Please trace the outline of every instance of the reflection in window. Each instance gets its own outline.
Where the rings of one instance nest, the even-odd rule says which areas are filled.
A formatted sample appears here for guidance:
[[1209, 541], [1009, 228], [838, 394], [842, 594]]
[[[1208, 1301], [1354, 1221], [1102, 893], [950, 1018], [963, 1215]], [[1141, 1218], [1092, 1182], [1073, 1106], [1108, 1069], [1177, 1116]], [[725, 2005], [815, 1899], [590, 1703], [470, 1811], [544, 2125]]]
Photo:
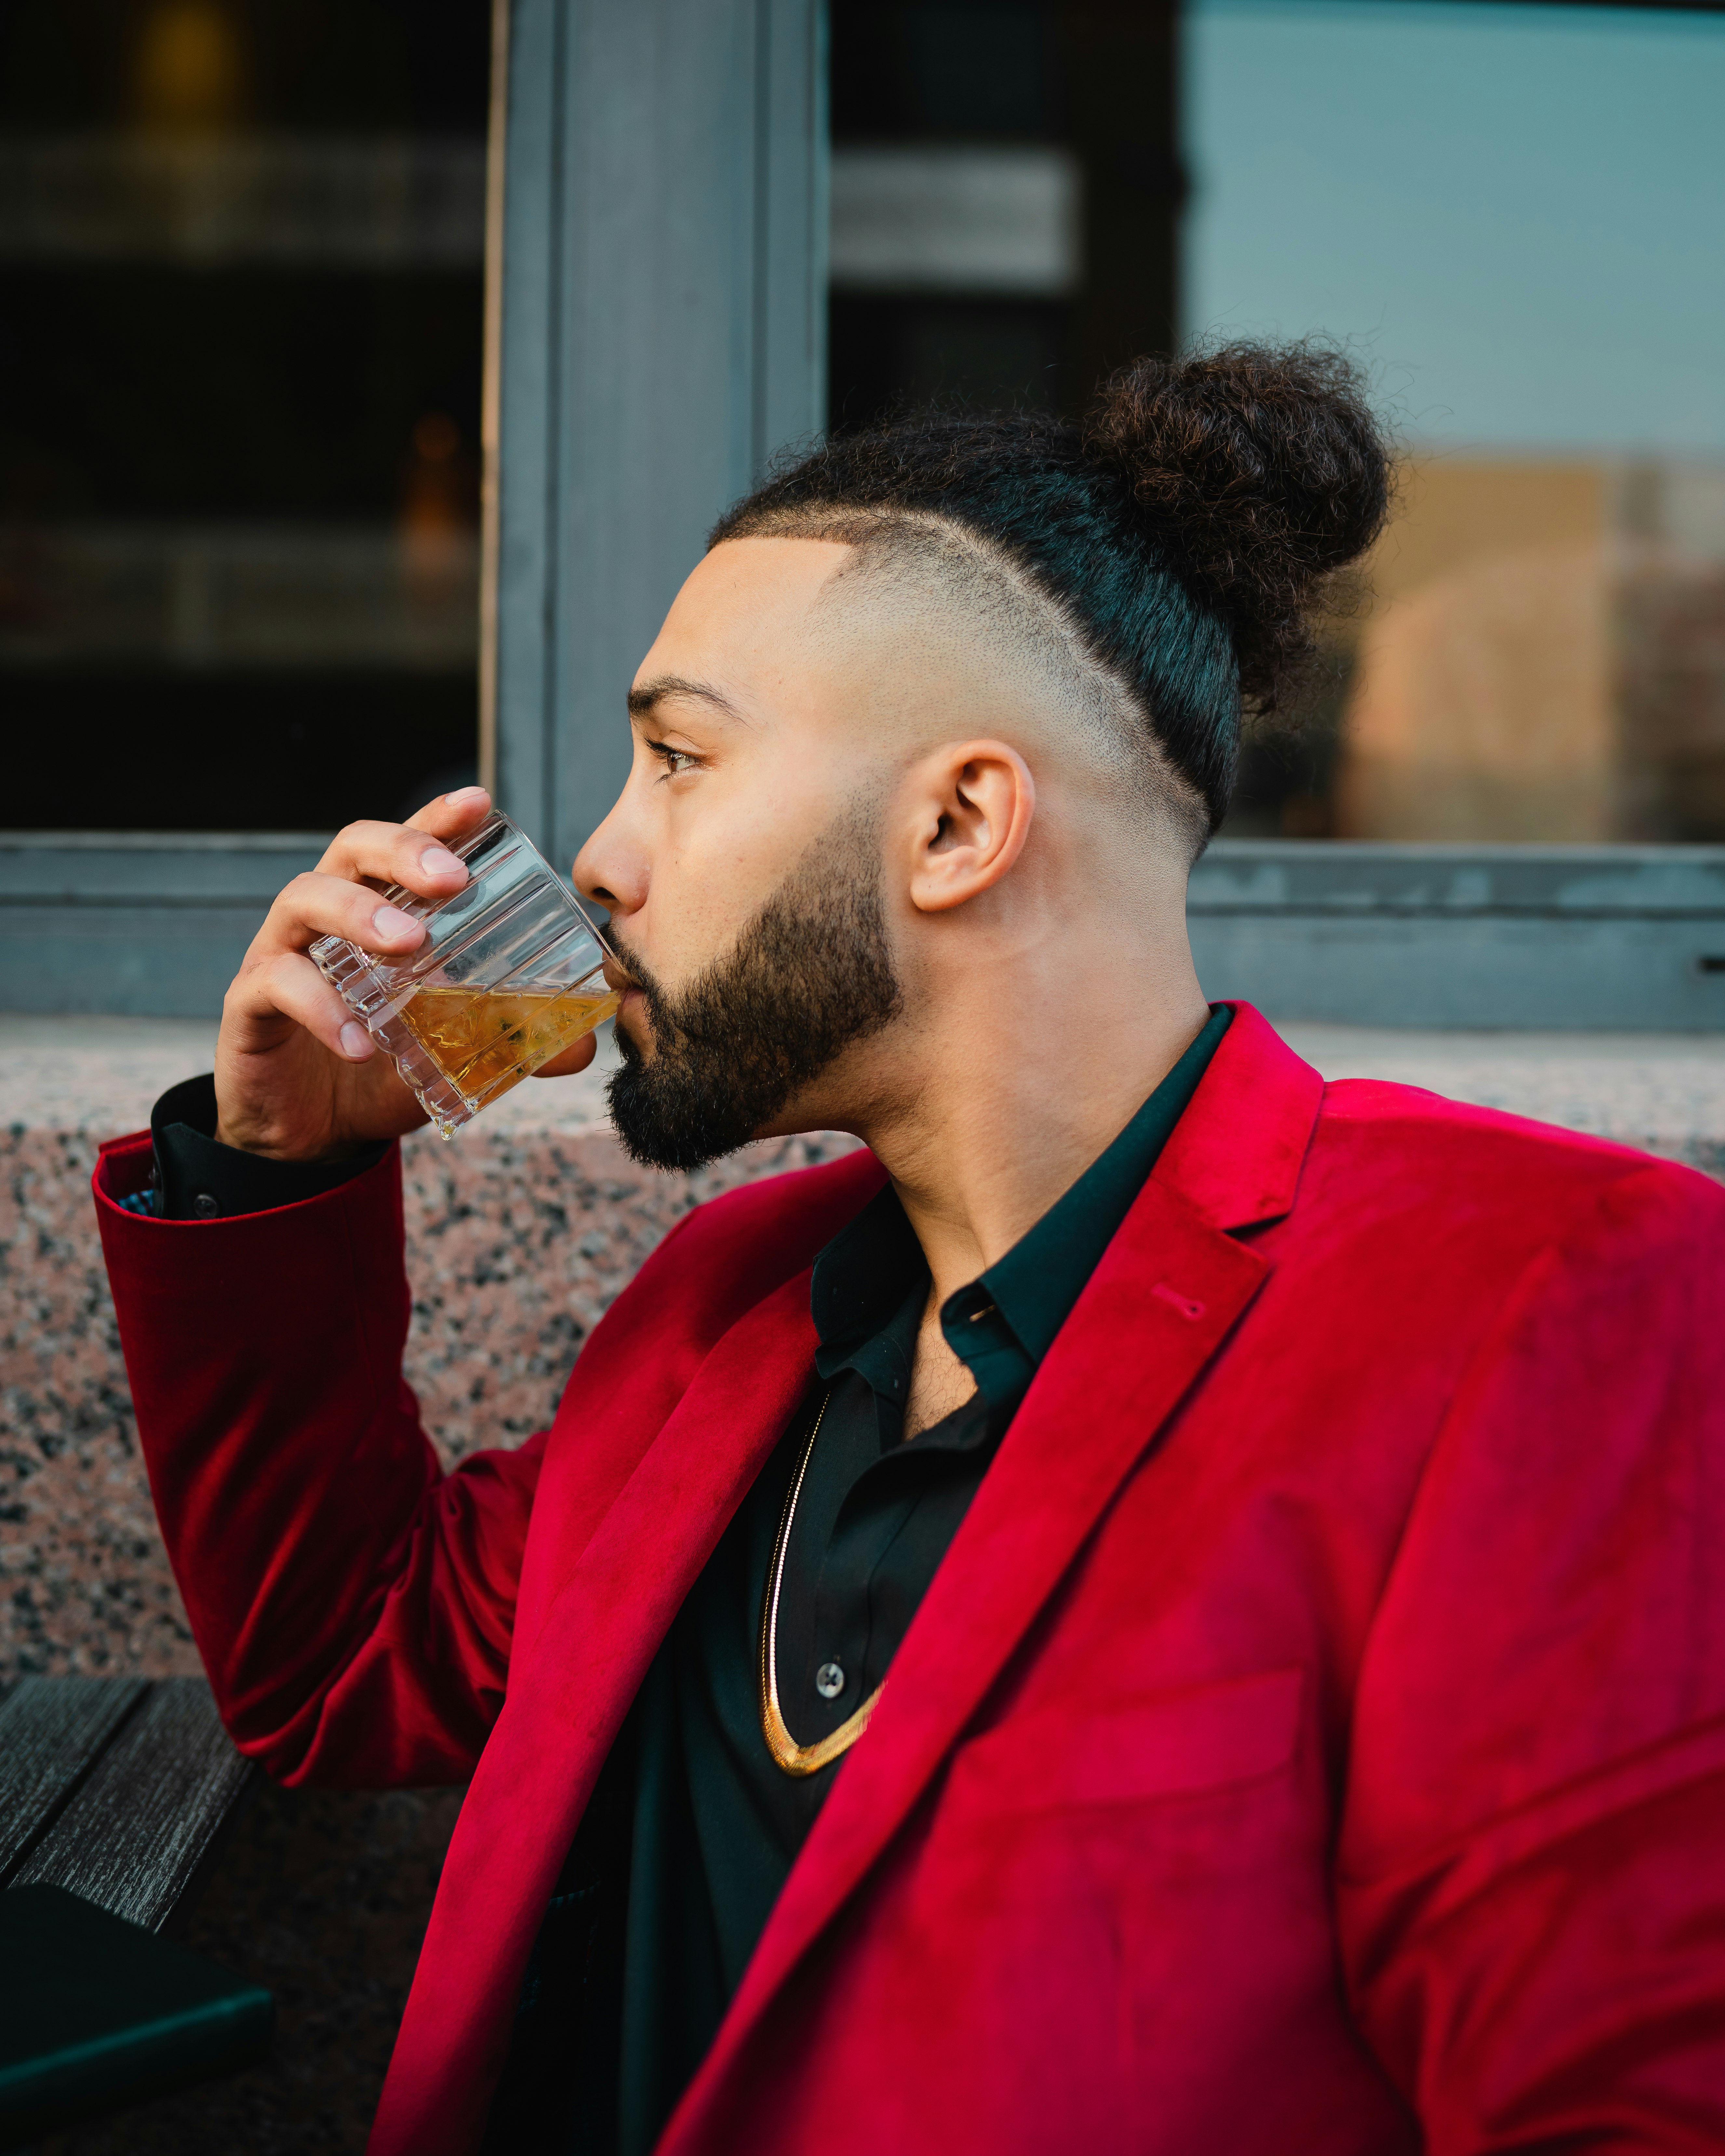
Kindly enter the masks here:
[[479, 460], [488, 7], [474, 0], [8, 0], [0, 12], [0, 663], [14, 788], [8, 824], [111, 829], [328, 828], [357, 814], [396, 814], [475, 769]]
[[1653, 10], [1276, 0], [1198, 0], [1186, 26], [1185, 130], [1195, 192], [1184, 237], [1188, 332], [1344, 336], [1394, 403], [1412, 453], [1396, 519], [1370, 565], [1370, 605], [1333, 626], [1301, 737], [1271, 732], [1254, 746], [1232, 831], [1402, 839], [1725, 839], [1725, 290], [1717, 258], [1725, 213], [1725, 19]]

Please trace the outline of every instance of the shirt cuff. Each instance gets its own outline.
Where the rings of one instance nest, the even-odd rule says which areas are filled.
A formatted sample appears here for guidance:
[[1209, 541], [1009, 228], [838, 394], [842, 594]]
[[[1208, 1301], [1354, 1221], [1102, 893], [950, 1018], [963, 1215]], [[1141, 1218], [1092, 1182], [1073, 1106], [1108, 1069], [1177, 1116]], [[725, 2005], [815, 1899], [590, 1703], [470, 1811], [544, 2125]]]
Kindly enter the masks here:
[[176, 1220], [205, 1220], [262, 1213], [319, 1197], [365, 1173], [381, 1159], [390, 1141], [370, 1143], [339, 1162], [292, 1162], [275, 1160], [221, 1143], [214, 1137], [218, 1117], [213, 1076], [207, 1074], [182, 1082], [164, 1092], [151, 1111], [151, 1127], [155, 1163], [151, 1184], [151, 1209], [157, 1217]]

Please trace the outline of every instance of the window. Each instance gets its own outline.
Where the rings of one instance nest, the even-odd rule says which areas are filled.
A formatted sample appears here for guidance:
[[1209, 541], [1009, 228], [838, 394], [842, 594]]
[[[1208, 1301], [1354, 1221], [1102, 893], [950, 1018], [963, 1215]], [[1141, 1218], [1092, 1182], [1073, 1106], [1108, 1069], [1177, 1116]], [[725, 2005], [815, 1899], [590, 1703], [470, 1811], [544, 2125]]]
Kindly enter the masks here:
[[1725, 291], [1717, 264], [1725, 208], [1725, 17], [1712, 12], [1432, 0], [1188, 0], [1186, 6], [834, 1], [831, 418], [839, 426], [932, 394], [1077, 410], [1106, 370], [1180, 336], [1340, 337], [1363, 362], [1409, 454], [1394, 521], [1359, 579], [1366, 597], [1321, 624], [1321, 652], [1294, 711], [1249, 730], [1234, 810], [1193, 879], [1189, 913], [1203, 979], [1280, 1015], [1399, 1024], [1708, 1028], [1725, 1022], [1725, 858], [1703, 844], [1725, 839]]
[[326, 830], [359, 814], [397, 814], [475, 771], [479, 472], [489, 7], [470, 0], [13, 0], [0, 8], [0, 684], [8, 737], [9, 825], [115, 831]]
[[1725, 16], [1670, 10], [1357, 0], [1194, 0], [1185, 28], [1184, 126], [1194, 185], [1186, 233], [1183, 316], [1188, 332], [1341, 336], [1368, 365], [1411, 454], [1395, 522], [1368, 567], [1369, 607], [1332, 624], [1307, 737], [1255, 746], [1232, 831], [1424, 841], [1710, 841], [1725, 839], [1725, 287], [1718, 262], [1725, 206]]
[[[347, 817], [399, 812], [474, 769], [485, 234], [490, 215], [497, 486], [494, 762], [501, 801], [564, 861], [609, 806], [627, 754], [618, 716], [629, 677], [715, 517], [784, 445], [931, 395], [1077, 410], [1103, 372], [1184, 332], [1348, 338], [1399, 419], [1410, 471], [1362, 609], [1330, 619], [1299, 723], [1254, 732], [1234, 814], [1194, 879], [1189, 912], [1205, 985], [1286, 1015], [1408, 1024], [1716, 1028], [1725, 1022], [1725, 304], [1715, 256], [1725, 212], [1725, 13], [1471, 0], [0, 0], [0, 682], [16, 761], [0, 864], [0, 1000], [18, 1009], [213, 1012], [264, 898]], [[501, 69], [490, 190], [485, 137], [492, 38]]]

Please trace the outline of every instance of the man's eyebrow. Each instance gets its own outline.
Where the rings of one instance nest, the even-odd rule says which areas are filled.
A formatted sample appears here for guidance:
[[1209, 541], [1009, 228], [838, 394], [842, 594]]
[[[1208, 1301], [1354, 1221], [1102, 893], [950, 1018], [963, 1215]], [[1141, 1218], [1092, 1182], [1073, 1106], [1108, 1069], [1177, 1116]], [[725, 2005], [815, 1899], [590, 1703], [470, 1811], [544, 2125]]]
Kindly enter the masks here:
[[688, 697], [706, 703], [722, 716], [741, 723], [744, 716], [728, 696], [712, 685], [675, 675], [662, 675], [631, 688], [628, 696], [628, 707], [633, 720], [649, 716], [661, 701], [671, 697]]

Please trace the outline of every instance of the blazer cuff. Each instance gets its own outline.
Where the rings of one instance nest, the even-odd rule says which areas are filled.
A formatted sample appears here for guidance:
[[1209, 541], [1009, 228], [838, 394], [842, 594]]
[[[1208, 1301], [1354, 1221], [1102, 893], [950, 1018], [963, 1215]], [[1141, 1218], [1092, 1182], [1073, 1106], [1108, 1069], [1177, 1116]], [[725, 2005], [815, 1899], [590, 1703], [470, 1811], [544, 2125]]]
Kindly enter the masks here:
[[154, 1163], [147, 1190], [121, 1203], [127, 1209], [176, 1221], [211, 1220], [266, 1213], [327, 1194], [374, 1167], [388, 1150], [390, 1141], [373, 1142], [339, 1162], [309, 1163], [277, 1161], [221, 1143], [214, 1137], [218, 1113], [213, 1075], [206, 1074], [170, 1088], [156, 1103], [150, 1122]]

